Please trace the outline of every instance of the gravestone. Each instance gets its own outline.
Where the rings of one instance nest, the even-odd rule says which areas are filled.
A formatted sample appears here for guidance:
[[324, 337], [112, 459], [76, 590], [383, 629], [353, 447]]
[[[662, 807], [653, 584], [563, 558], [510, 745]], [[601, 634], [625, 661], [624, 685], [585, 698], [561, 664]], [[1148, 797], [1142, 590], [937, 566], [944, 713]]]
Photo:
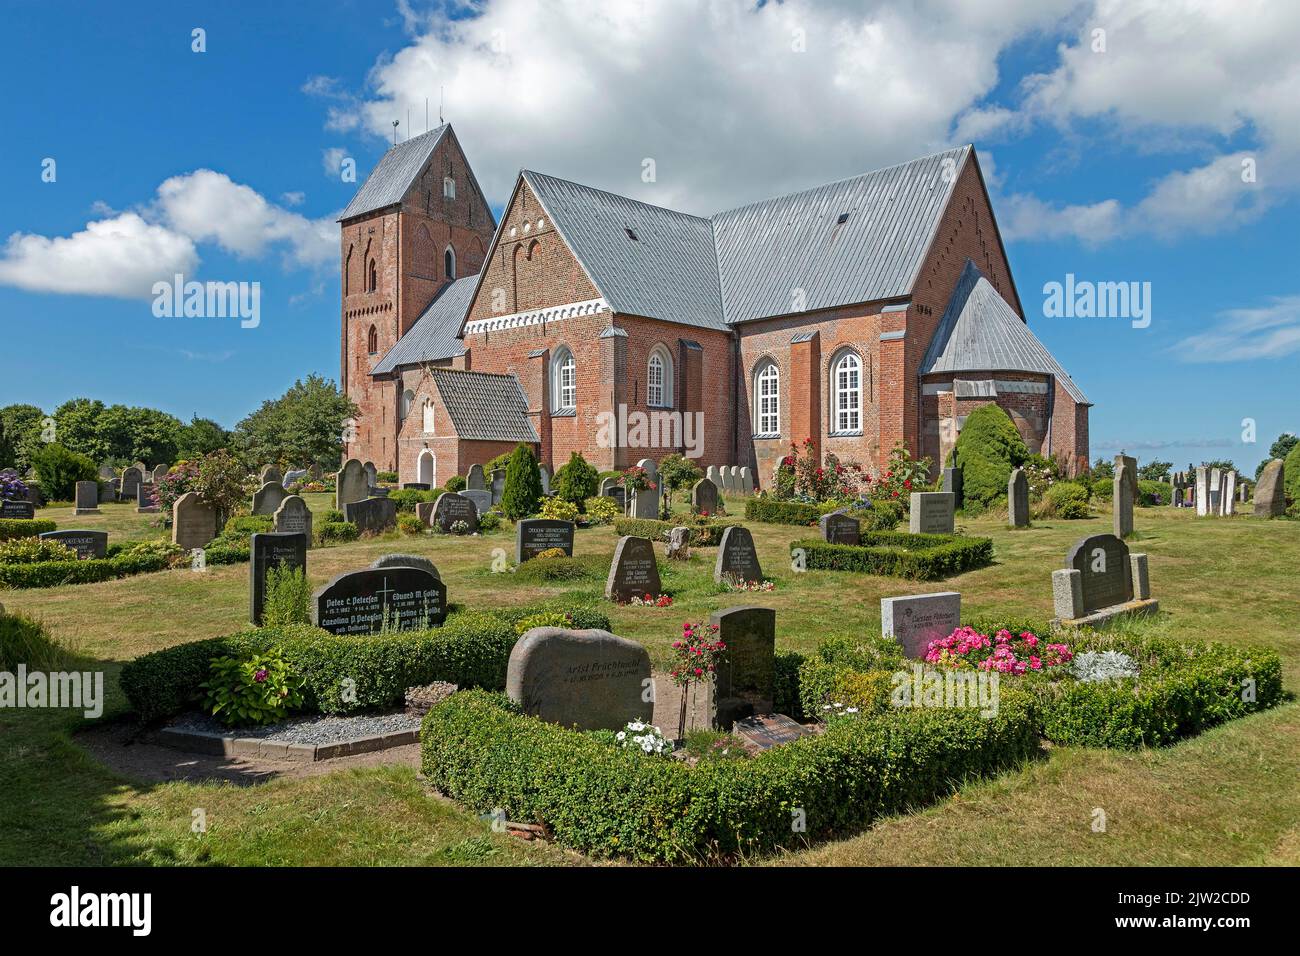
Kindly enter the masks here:
[[626, 502], [625, 489], [618, 483], [618, 479], [611, 477], [607, 477], [601, 481], [600, 488], [600, 496], [612, 498], [617, 504], [621, 513], [626, 513]]
[[144, 476], [150, 472], [150, 470], [146, 464], [141, 461], [136, 461], [131, 467], [135, 467], [140, 474], [142, 482], [144, 480]]
[[217, 530], [215, 510], [200, 498], [197, 492], [188, 492], [179, 497], [173, 505], [173, 543], [187, 551], [204, 548], [216, 537]]
[[35, 506], [31, 501], [6, 499], [0, 502], [0, 518], [9, 519], [35, 519]]
[[389, 498], [377, 497], [349, 503], [345, 508], [346, 520], [356, 525], [360, 533], [380, 533], [396, 525], [397, 503]]
[[130, 501], [137, 499], [139, 486], [143, 483], [143, 472], [138, 468], [132, 466], [125, 469], [122, 476], [119, 493], [121, 498]]
[[910, 505], [909, 528], [911, 533], [953, 534], [955, 527], [955, 495], [950, 492], [923, 492], [910, 494]]
[[1209, 477], [1207, 466], [1200, 466], [1195, 469], [1195, 503], [1198, 516], [1207, 516], [1210, 511], [1210, 505], [1208, 481]]
[[851, 545], [856, 546], [861, 544], [861, 528], [860, 521], [842, 512], [837, 511], [822, 516], [819, 520], [819, 526], [823, 540], [831, 544]]
[[493, 505], [500, 503], [504, 494], [506, 479], [506, 473], [505, 469], [497, 469], [492, 472], [490, 489], [492, 502]]
[[99, 467], [98, 472], [99, 478], [105, 481], [110, 481], [115, 478], [118, 477], [116, 472], [109, 464], [104, 464]]
[[40, 533], [39, 538], [57, 541], [76, 551], [78, 560], [100, 559], [107, 557], [108, 533], [104, 531], [88, 530], [74, 530], [70, 529]]
[[377, 468], [372, 461], [368, 461], [363, 464], [363, 469], [367, 486], [367, 488], [374, 488], [378, 483], [378, 473]]
[[723, 493], [734, 494], [736, 490], [734, 482], [734, 471], [732, 466], [726, 465], [721, 467], [722, 485]]
[[963, 472], [961, 468], [953, 467], [943, 469], [941, 491], [954, 494], [954, 508], [961, 508], [963, 504]]
[[467, 476], [466, 485], [467, 489], [472, 490], [486, 490], [483, 466], [479, 464], [473, 464], [469, 469]]
[[714, 483], [715, 487], [720, 490], [723, 488], [720, 470], [717, 465], [711, 465], [706, 468], [705, 477]]
[[160, 510], [160, 506], [154, 501], [154, 486], [151, 484], [141, 483], [137, 489], [137, 513], [156, 513]]
[[1235, 511], [1235, 505], [1237, 486], [1237, 473], [1233, 470], [1227, 470], [1222, 477], [1222, 482], [1220, 500], [1222, 516], [1232, 516]]
[[259, 486], [264, 485], [269, 482], [274, 482], [278, 484], [283, 481], [283, 473], [274, 465], [267, 465], [259, 472], [258, 479]]
[[285, 490], [279, 481], [267, 481], [256, 491], [252, 500], [251, 510], [253, 515], [272, 515], [276, 512], [287, 496]]
[[354, 571], [337, 576], [313, 595], [313, 620], [316, 625], [334, 634], [366, 635], [379, 633], [386, 623], [389, 630], [423, 629], [442, 625], [447, 613], [446, 586], [440, 579], [421, 567], [400, 566]]
[[100, 499], [101, 503], [106, 502], [117, 502], [120, 498], [120, 486], [121, 482], [119, 478], [114, 478], [103, 485], [101, 489]]
[[1208, 513], [1212, 516], [1221, 515], [1221, 497], [1223, 476], [1221, 468], [1210, 468], [1208, 487]]
[[605, 598], [620, 603], [625, 603], [633, 597], [659, 597], [662, 589], [653, 543], [649, 539], [635, 536], [622, 536], [617, 543], [605, 585]]
[[480, 517], [488, 511], [492, 505], [491, 493], [483, 489], [467, 489], [459, 493], [475, 505], [477, 512]]
[[752, 494], [754, 490], [754, 485], [753, 476], [751, 470], [748, 466], [742, 466], [739, 471], [739, 490], [745, 494]]
[[427, 558], [420, 556], [408, 554], [395, 553], [382, 556], [376, 560], [370, 565], [371, 569], [382, 569], [394, 567], [412, 567], [420, 569], [441, 580], [440, 573], [435, 565]]
[[250, 623], [261, 626], [265, 602], [267, 574], [271, 569], [284, 566], [306, 570], [307, 536], [300, 532], [262, 532], [252, 534], [250, 545]]
[[450, 532], [453, 524], [463, 521], [467, 526], [467, 533], [477, 532], [479, 518], [477, 506], [468, 498], [458, 493], [448, 492], [440, 495], [435, 502], [430, 524], [435, 524], [444, 532]]
[[1284, 516], [1286, 508], [1284, 482], [1285, 473], [1284, 462], [1280, 459], [1273, 459], [1266, 464], [1255, 486], [1254, 499], [1254, 513], [1256, 517], [1273, 518]]
[[411, 483], [403, 483], [400, 487], [404, 490], [410, 490], [427, 491], [431, 490], [431, 486], [427, 483], [422, 483], [415, 482]]
[[1116, 535], [1098, 534], [1080, 539], [1067, 554], [1066, 567], [1052, 572], [1053, 593], [1057, 622], [1073, 626], [1086, 625], [1097, 627], [1117, 616], [1155, 612], [1159, 604], [1151, 599], [1146, 554], [1130, 554], [1127, 544]]
[[1134, 530], [1133, 519], [1133, 511], [1137, 495], [1137, 464], [1135, 458], [1123, 455], [1117, 455], [1114, 460], [1113, 499], [1113, 523], [1115, 536], [1122, 539], [1131, 536]]
[[418, 502], [416, 505], [416, 513], [421, 523], [425, 527], [432, 527], [435, 502]]
[[761, 751], [792, 742], [815, 731], [802, 725], [785, 715], [768, 713], [737, 720], [733, 728], [733, 733], [748, 744], [754, 750]]
[[667, 538], [666, 557], [671, 560], [689, 560], [689, 546], [691, 535], [691, 530], [683, 525], [670, 529]]
[[575, 526], [574, 522], [550, 519], [523, 519], [516, 523], [516, 564], [521, 564], [534, 558], [544, 551], [556, 548], [562, 549], [567, 556], [572, 556], [573, 550]]
[[747, 583], [763, 580], [763, 575], [750, 530], [742, 526], [729, 526], [724, 531], [719, 545], [714, 572], [714, 580], [718, 583]]
[[379, 497], [388, 498], [391, 489], [385, 487], [369, 487], [367, 490], [367, 497]]
[[602, 630], [574, 630], [552, 627], [537, 627], [526, 632], [515, 645], [509, 657], [505, 693], [520, 705], [523, 712], [545, 721], [582, 730], [622, 730], [629, 721], [649, 721], [654, 713], [650, 661], [646, 648], [638, 642], [624, 639]]
[[959, 592], [947, 591], [933, 593], [882, 598], [880, 602], [882, 635], [896, 639], [901, 645], [907, 658], [924, 659], [930, 641], [947, 637], [960, 625], [960, 612], [961, 596]]
[[543, 495], [549, 495], [551, 492], [551, 474], [548, 467], [543, 465], [539, 467], [539, 473]]
[[712, 612], [709, 623], [718, 627], [715, 637], [726, 645], [716, 676], [717, 726], [726, 730], [735, 720], [755, 714], [767, 714], [773, 710], [775, 690], [775, 643], [776, 611], [770, 607], [740, 606]]
[[657, 467], [653, 461], [647, 458], [637, 462], [637, 466], [644, 470], [647, 481], [656, 487], [649, 489], [632, 491], [630, 506], [631, 517], [639, 519], [657, 519], [659, 515], [659, 503], [658, 476]]
[[75, 515], [99, 514], [100, 510], [98, 507], [100, 491], [99, 481], [91, 480], [77, 482], [75, 488]]
[[308, 468], [308, 473], [312, 480], [317, 481], [322, 480], [324, 473], [320, 464], [314, 461]]
[[303, 498], [297, 495], [288, 495], [274, 514], [274, 528], [277, 533], [300, 533], [305, 536], [308, 548], [312, 548], [313, 536], [313, 514]]
[[691, 497], [691, 507], [693, 512], [697, 514], [704, 513], [711, 515], [716, 514], [718, 510], [718, 490], [716, 484], [707, 477], [699, 480], [692, 486]]
[[1013, 527], [1028, 527], [1030, 523], [1029, 512], [1029, 490], [1028, 481], [1023, 468], [1017, 467], [1012, 470], [1008, 483], [1009, 524]]
[[296, 484], [309, 478], [309, 472], [305, 469], [294, 469], [286, 472], [281, 483], [286, 490]]
[[151, 477], [154, 484], [165, 478], [169, 471], [169, 466], [163, 464], [159, 464], [154, 468]]
[[367, 497], [368, 487], [363, 467], [360, 461], [356, 459], [348, 459], [336, 476], [336, 490], [335, 509], [343, 512], [347, 504], [363, 500]]

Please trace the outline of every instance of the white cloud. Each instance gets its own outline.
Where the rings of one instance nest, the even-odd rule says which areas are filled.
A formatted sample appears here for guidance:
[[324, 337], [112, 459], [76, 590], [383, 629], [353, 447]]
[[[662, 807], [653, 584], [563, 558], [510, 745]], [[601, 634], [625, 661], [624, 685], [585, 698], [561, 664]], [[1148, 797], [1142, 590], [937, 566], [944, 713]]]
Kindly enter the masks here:
[[294, 207], [299, 206], [305, 201], [306, 197], [305, 193], [301, 191], [290, 191], [281, 194], [280, 199], [282, 203], [286, 206]]
[[1281, 358], [1300, 352], [1300, 295], [1273, 298], [1267, 306], [1229, 310], [1220, 314], [1218, 322], [1207, 331], [1190, 336], [1178, 344], [1174, 350], [1184, 361], [1200, 363], [1225, 362]]
[[347, 155], [347, 150], [341, 147], [330, 147], [322, 150], [322, 166], [326, 176], [332, 179], [336, 179], [340, 176], [341, 164]]
[[1052, 205], [1030, 195], [1014, 194], [994, 203], [1001, 233], [1005, 239], [1072, 239], [1092, 247], [1114, 238], [1122, 232], [1124, 218], [1122, 207], [1117, 200], [1111, 199], [1092, 204]]
[[[1002, 0], [973, 8], [956, 0], [904, 5], [884, 1], [829, 3], [795, 0], [758, 6], [688, 0], [616, 3], [575, 0], [542, 6], [530, 0], [485, 0], [472, 18], [444, 22], [372, 68], [372, 97], [351, 104], [335, 99], [327, 124], [332, 130], [358, 126], [383, 139], [391, 136], [393, 118], [406, 122], [408, 108], [419, 133], [426, 96], [436, 105], [439, 90], [489, 199], [502, 201], [521, 164], [687, 211], [706, 212], [853, 174], [948, 146], [953, 118], [974, 106], [998, 84], [998, 55], [1023, 33], [1054, 23], [1076, 0]], [[657, 183], [642, 183], [642, 160], [656, 160]]]
[[111, 296], [125, 298], [147, 297], [154, 281], [171, 278], [176, 272], [191, 272], [200, 261], [193, 240], [161, 225], [148, 222], [135, 212], [125, 212], [114, 218], [92, 221], [82, 230], [64, 238], [17, 233], [9, 237], [0, 260], [0, 283], [33, 292]]

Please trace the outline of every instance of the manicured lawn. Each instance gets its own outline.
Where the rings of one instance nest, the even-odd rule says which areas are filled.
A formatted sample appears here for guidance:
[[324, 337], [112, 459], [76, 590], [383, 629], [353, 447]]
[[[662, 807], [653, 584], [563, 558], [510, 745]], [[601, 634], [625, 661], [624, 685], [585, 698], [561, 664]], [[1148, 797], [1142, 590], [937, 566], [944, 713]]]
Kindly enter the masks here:
[[[570, 854], [495, 834], [473, 815], [425, 794], [413, 769], [403, 766], [356, 769], [247, 787], [224, 784], [144, 784], [118, 779], [73, 743], [79, 718], [64, 712], [0, 710], [0, 863], [67, 864], [206, 862], [229, 864], [524, 864], [577, 862]], [[1300, 705], [1291, 702], [1167, 749], [1135, 753], [1056, 747], [1045, 760], [999, 779], [968, 786], [952, 798], [915, 814], [886, 820], [859, 836], [780, 857], [793, 864], [1039, 863], [1044, 864], [1291, 863], [1300, 862]], [[1108, 515], [1084, 521], [1050, 521], [1014, 533], [993, 517], [961, 522], [970, 533], [994, 538], [995, 564], [940, 582], [911, 582], [844, 572], [791, 572], [788, 543], [809, 533], [799, 527], [750, 524], [765, 572], [778, 589], [764, 594], [728, 594], [711, 582], [713, 549], [700, 549], [687, 566], [662, 564], [674, 605], [665, 609], [611, 607], [616, 632], [645, 642], [659, 660], [686, 620], [703, 620], [714, 608], [757, 603], [778, 609], [778, 648], [809, 651], [829, 635], [878, 631], [880, 597], [948, 589], [962, 591], [964, 615], [1051, 616], [1050, 573], [1078, 536], [1111, 529]], [[1295, 627], [1300, 523], [1198, 519], [1183, 509], [1139, 509], [1134, 550], [1149, 553], [1152, 587], [1164, 613], [1150, 625], [1178, 636], [1271, 646], [1283, 654], [1287, 689], [1300, 685], [1300, 635]], [[55, 637], [106, 670], [110, 718], [126, 710], [115, 680], [121, 663], [152, 649], [235, 631], [247, 620], [247, 564], [195, 573], [183, 569], [91, 585], [0, 594], [6, 607], [41, 618]], [[370, 540], [309, 552], [309, 574], [315, 586], [395, 550], [426, 555], [439, 566], [453, 604], [490, 607], [567, 594], [583, 602], [600, 600], [604, 571], [616, 539], [609, 528], [578, 532], [576, 554], [591, 560], [592, 578], [551, 588], [525, 584], [491, 570], [498, 548], [513, 557], [513, 533], [508, 530], [476, 538], [423, 537]], [[117, 541], [163, 534], [129, 505], [105, 505], [105, 515], [73, 519], [70, 507], [40, 512], [65, 527], [106, 528]], [[189, 832], [192, 810], [204, 808], [210, 827], [202, 838]], [[1106, 833], [1092, 831], [1095, 807], [1107, 814]], [[333, 506], [329, 495], [309, 496], [316, 511]]]

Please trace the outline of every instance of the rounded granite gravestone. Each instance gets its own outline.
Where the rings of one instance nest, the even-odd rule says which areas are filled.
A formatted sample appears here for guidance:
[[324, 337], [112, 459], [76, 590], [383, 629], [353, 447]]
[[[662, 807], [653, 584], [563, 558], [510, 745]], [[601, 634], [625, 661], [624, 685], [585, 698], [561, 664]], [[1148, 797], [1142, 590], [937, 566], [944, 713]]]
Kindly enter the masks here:
[[154, 469], [152, 473], [152, 480], [155, 484], [163, 478], [169, 473], [170, 469], [169, 465], [159, 464]]
[[461, 522], [466, 523], [467, 529], [464, 533], [473, 533], [477, 531], [479, 518], [477, 506], [468, 498], [455, 492], [446, 492], [438, 496], [434, 504], [431, 520], [443, 532], [450, 533], [454, 524]]
[[714, 572], [714, 580], [718, 583], [749, 583], [763, 580], [763, 575], [750, 530], [742, 526], [736, 525], [727, 527], [724, 531], [719, 545]]
[[490, 490], [493, 504], [499, 504], [504, 494], [506, 479], [506, 469], [497, 469], [492, 472]]
[[709, 623], [718, 627], [715, 637], [724, 643], [726, 648], [716, 675], [719, 718], [727, 723], [752, 714], [765, 714], [773, 711], [775, 690], [775, 639], [776, 609], [754, 606], [739, 606], [712, 612]]
[[574, 544], [575, 522], [551, 519], [523, 519], [516, 523], [516, 564], [522, 564], [547, 550], [558, 548], [563, 550], [567, 556], [572, 556]]
[[394, 553], [382, 556], [374, 561], [371, 565], [371, 569], [382, 569], [396, 567], [412, 567], [420, 569], [441, 580], [440, 574], [436, 566], [427, 558], [415, 555], [398, 553]]
[[137, 489], [137, 513], [145, 514], [148, 513], [157, 513], [160, 507], [155, 499], [155, 489], [153, 485], [148, 483], [141, 483]]
[[252, 500], [251, 511], [252, 515], [274, 515], [287, 496], [283, 486], [279, 480], [269, 480], [262, 484], [260, 488], [256, 491]]
[[1082, 591], [1082, 609], [1085, 614], [1104, 608], [1127, 603], [1133, 599], [1133, 591], [1129, 548], [1118, 536], [1110, 534], [1099, 534], [1082, 538], [1067, 553], [1066, 568], [1080, 572]]
[[335, 577], [313, 594], [313, 620], [316, 625], [334, 634], [351, 635], [377, 634], [386, 627], [390, 630], [422, 629], [442, 625], [447, 613], [446, 586], [440, 579], [422, 568], [410, 566], [393, 566], [348, 572]]
[[75, 515], [99, 514], [100, 510], [98, 507], [100, 490], [98, 481], [91, 480], [77, 482], [75, 488]]
[[819, 521], [820, 530], [824, 541], [831, 544], [835, 544], [857, 546], [861, 544], [861, 528], [860, 521], [840, 511], [836, 511], [822, 516]]
[[634, 597], [643, 597], [659, 598], [662, 588], [653, 543], [647, 538], [632, 536], [622, 536], [617, 543], [605, 585], [605, 598], [620, 603], [625, 603]]
[[368, 485], [362, 463], [356, 459], [348, 459], [336, 475], [336, 493], [335, 504], [336, 510], [343, 511], [349, 503], [364, 500], [368, 495]]
[[626, 503], [625, 490], [613, 476], [602, 479], [599, 490], [599, 497], [609, 497], [615, 501], [621, 513], [626, 514]]
[[1258, 517], [1271, 518], [1280, 517], [1285, 514], [1284, 463], [1282, 459], [1273, 459], [1264, 466], [1256, 485], [1254, 495], [1254, 514]]
[[468, 488], [459, 493], [464, 497], [471, 501], [475, 506], [477, 513], [480, 517], [488, 511], [492, 506], [491, 493], [483, 489], [472, 489]]
[[356, 525], [360, 533], [379, 533], [396, 526], [397, 502], [385, 497], [376, 497], [348, 503], [344, 508], [346, 520]]
[[143, 483], [143, 474], [142, 469], [132, 466], [125, 469], [122, 475], [119, 496], [129, 502], [137, 499], [139, 486]]
[[264, 610], [267, 574], [274, 568], [285, 566], [306, 570], [308, 541], [307, 536], [300, 532], [264, 532], [252, 534], [250, 544], [250, 623], [261, 626]]
[[1029, 489], [1028, 482], [1024, 469], [1016, 466], [1011, 472], [1008, 483], [1008, 493], [1009, 525], [1013, 527], [1026, 527], [1030, 526], [1029, 509]]
[[692, 511], [697, 514], [705, 513], [712, 515], [717, 513], [719, 496], [717, 485], [706, 477], [696, 482], [692, 487], [691, 494], [691, 503]]
[[466, 481], [466, 488], [470, 490], [487, 490], [485, 482], [484, 471], [482, 465], [477, 463], [470, 466], [468, 471]]
[[301, 533], [305, 535], [308, 549], [312, 547], [313, 539], [313, 514], [303, 498], [297, 495], [288, 495], [282, 502], [274, 514], [274, 530], [283, 533]]
[[210, 505], [203, 501], [197, 492], [188, 492], [179, 497], [173, 505], [173, 543], [187, 551], [204, 548], [215, 538], [217, 532], [215, 511]]
[[100, 499], [101, 503], [106, 502], [117, 502], [120, 498], [120, 488], [121, 482], [119, 478], [114, 478], [103, 485], [101, 489]]
[[104, 531], [68, 529], [40, 533], [40, 539], [57, 541], [76, 551], [78, 560], [85, 560], [105, 558], [107, 554], [108, 540], [108, 533]]
[[526, 632], [514, 646], [509, 657], [505, 693], [520, 705], [524, 713], [545, 721], [582, 730], [621, 730], [629, 721], [650, 721], [653, 715], [653, 694], [646, 691], [652, 686], [650, 658], [644, 645], [601, 630], [571, 630], [553, 627], [537, 627]]

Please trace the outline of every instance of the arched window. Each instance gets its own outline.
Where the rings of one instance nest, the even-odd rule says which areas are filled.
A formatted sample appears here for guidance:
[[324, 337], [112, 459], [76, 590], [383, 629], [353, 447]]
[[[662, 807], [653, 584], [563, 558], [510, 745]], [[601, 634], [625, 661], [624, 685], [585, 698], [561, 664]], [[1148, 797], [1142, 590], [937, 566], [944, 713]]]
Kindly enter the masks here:
[[553, 382], [552, 386], [553, 402], [553, 410], [559, 413], [576, 410], [576, 362], [572, 353], [568, 348], [561, 348], [556, 354], [553, 366]]
[[377, 290], [377, 272], [376, 261], [372, 258], [369, 263], [368, 272], [368, 291], [372, 292]]
[[369, 328], [367, 344], [368, 352], [372, 355], [377, 353], [378, 349], [377, 328], [373, 325]]
[[348, 295], [350, 291], [351, 276], [353, 265], [353, 247], [349, 246], [344, 266], [343, 275], [343, 292], [344, 296]]
[[443, 182], [443, 194], [445, 199], [455, 199], [456, 195], [456, 186], [454, 178], [445, 175]]
[[779, 435], [780, 428], [779, 370], [775, 362], [768, 360], [758, 367], [755, 378], [754, 428], [757, 435]]
[[415, 394], [413, 390], [408, 389], [403, 392], [399, 410], [400, 420], [405, 421], [409, 414], [413, 405], [415, 398]]
[[454, 279], [456, 275], [456, 255], [453, 247], [448, 246], [444, 253], [444, 267], [445, 277], [450, 280]]
[[837, 432], [861, 432], [862, 364], [858, 355], [851, 351], [845, 351], [833, 360], [831, 370], [833, 430]]
[[658, 346], [652, 351], [648, 361], [646, 397], [647, 404], [653, 407], [670, 408], [673, 404], [673, 389], [671, 356], [663, 346]]
[[430, 399], [426, 399], [423, 406], [423, 432], [427, 435], [432, 435], [435, 431], [435, 419], [434, 404]]

